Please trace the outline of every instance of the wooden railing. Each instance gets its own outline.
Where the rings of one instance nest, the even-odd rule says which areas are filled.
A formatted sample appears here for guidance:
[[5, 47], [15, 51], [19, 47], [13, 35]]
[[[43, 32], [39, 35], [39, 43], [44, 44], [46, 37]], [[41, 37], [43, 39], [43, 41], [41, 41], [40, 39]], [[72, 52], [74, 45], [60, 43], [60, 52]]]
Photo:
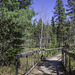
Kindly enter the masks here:
[[[58, 53], [62, 50], [62, 47], [59, 48], [53, 48], [53, 49], [39, 49], [39, 50], [35, 50], [35, 51], [27, 52], [27, 53], [21, 53], [21, 54], [19, 54], [16, 56], [16, 75], [22, 75], [25, 74], [25, 75], [28, 75], [30, 72], [41, 61], [41, 59], [46, 58]], [[20, 61], [20, 64], [17, 63]], [[23, 68], [23, 71], [22, 71]], [[21, 60], [20, 60], [21, 59]], [[21, 62], [22, 62], [22, 63]]]
[[73, 51], [70, 51], [62, 49], [62, 60], [64, 67], [66, 71], [66, 75], [69, 75], [67, 74], [72, 75], [73, 75], [73, 71], [75, 71], [75, 54], [73, 53], [71, 52]]

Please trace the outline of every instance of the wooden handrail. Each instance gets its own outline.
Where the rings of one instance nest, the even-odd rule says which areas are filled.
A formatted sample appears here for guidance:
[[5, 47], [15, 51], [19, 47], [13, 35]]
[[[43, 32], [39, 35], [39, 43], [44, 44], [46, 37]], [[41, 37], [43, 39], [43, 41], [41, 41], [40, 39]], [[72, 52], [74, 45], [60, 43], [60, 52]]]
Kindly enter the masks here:
[[75, 54], [65, 50], [62, 51], [65, 53], [74, 59], [75, 59]]
[[40, 49], [33, 51], [23, 53], [19, 54], [17, 54], [16, 58], [17, 56], [17, 60], [18, 59], [22, 57], [24, 57], [31, 54], [42, 51], [47, 51], [54, 50], [58, 50], [56, 49], [61, 50], [63, 48], [61, 47], [57, 48], [47, 49]]
[[[75, 54], [67, 50], [62, 49], [62, 60], [64, 67], [66, 71], [67, 74], [68, 72], [71, 73], [71, 59], [72, 57], [74, 61], [75, 59]], [[69, 62], [69, 63], [67, 67], [67, 62]], [[69, 58], [67, 58], [68, 55]], [[68, 71], [67, 69], [68, 66]], [[68, 60], [67, 61], [67, 59], [68, 59]]]
[[[19, 58], [24, 57], [26, 57], [26, 71], [25, 75], [28, 75], [31, 70], [41, 61], [41, 56], [45, 56], [45, 58], [48, 57], [49, 56], [48, 53], [49, 55], [49, 51], [58, 50], [62, 50], [62, 47], [60, 47], [58, 48], [46, 49], [40, 49], [33, 51], [28, 52], [19, 54], [17, 54], [16, 59], [16, 75], [18, 75], [18, 62], [17, 62]], [[33, 61], [33, 65], [30, 69], [29, 71], [28, 68], [29, 67], [28, 64], [28, 57], [29, 55], [33, 56], [32, 60], [33, 59], [32, 63]], [[36, 61], [38, 62], [34, 63], [34, 53], [36, 53]], [[40, 52], [44, 51], [45, 52], [44, 55], [40, 55], [42, 54]], [[52, 55], [55, 53], [53, 52], [51, 52], [51, 56]], [[37, 52], [39, 56], [38, 57], [37, 59]], [[58, 52], [58, 51], [54, 52], [56, 53]], [[47, 53], [47, 51], [48, 51], [48, 52]], [[47, 56], [47, 55], [48, 55], [48, 56]]]

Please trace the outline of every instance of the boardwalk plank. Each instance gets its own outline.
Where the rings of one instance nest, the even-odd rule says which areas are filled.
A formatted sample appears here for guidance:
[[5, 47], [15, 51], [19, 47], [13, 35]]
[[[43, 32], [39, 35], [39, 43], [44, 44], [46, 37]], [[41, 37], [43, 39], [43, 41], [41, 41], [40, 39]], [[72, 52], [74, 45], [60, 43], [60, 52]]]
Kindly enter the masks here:
[[37, 65], [29, 75], [65, 75], [64, 67], [63, 67], [60, 57], [63, 55], [59, 54], [54, 56], [50, 58], [49, 58], [44, 61], [41, 61], [38, 65], [38, 67]]

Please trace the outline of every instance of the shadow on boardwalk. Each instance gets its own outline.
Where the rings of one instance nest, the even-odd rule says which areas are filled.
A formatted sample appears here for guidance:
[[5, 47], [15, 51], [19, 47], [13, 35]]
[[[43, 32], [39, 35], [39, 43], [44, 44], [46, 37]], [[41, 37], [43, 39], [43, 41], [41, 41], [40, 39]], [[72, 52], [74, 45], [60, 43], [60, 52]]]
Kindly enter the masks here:
[[[44, 62], [39, 69], [43, 74], [44, 75], [65, 75], [65, 71], [61, 61], [51, 60], [45, 60]], [[44, 71], [44, 69], [45, 69], [45, 70]]]
[[[65, 75], [65, 71], [63, 66], [61, 60], [58, 60], [57, 58], [59, 58], [61, 55], [54, 57], [50, 59], [47, 59], [48, 60], [42, 61], [38, 65], [29, 75]], [[58, 57], [56, 58], [56, 57]], [[56, 60], [55, 59], [56, 59]]]

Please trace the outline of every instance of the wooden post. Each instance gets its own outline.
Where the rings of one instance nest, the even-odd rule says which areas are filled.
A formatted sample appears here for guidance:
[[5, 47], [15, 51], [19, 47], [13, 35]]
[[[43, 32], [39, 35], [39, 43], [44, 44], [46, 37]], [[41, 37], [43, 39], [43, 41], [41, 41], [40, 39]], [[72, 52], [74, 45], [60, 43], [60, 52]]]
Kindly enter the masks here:
[[52, 50], [51, 52], [51, 57], [52, 55]]
[[36, 53], [36, 61], [38, 61], [37, 52]]
[[16, 75], [18, 75], [18, 62], [16, 58]]
[[70, 55], [69, 58], [69, 72], [71, 72], [71, 66]]
[[48, 58], [49, 56], [49, 50], [48, 52]]
[[51, 56], [51, 51], [49, 51], [49, 56]]
[[39, 50], [39, 61], [41, 57], [41, 52]]
[[33, 62], [32, 60], [33, 67], [34, 65], [34, 52], [32, 56], [33, 56]]
[[54, 49], [53, 51], [53, 56], [54, 54]]
[[62, 48], [62, 62], [64, 65], [64, 53]]
[[26, 56], [26, 71], [28, 71], [28, 56]]
[[46, 57], [46, 50], [45, 52], [45, 59]]
[[39, 53], [37, 51], [37, 62], [39, 59]]
[[65, 52], [64, 61], [65, 68], [66, 70], [67, 61], [67, 57]]
[[57, 53], [60, 53], [58, 51], [60, 50], [57, 50]]

